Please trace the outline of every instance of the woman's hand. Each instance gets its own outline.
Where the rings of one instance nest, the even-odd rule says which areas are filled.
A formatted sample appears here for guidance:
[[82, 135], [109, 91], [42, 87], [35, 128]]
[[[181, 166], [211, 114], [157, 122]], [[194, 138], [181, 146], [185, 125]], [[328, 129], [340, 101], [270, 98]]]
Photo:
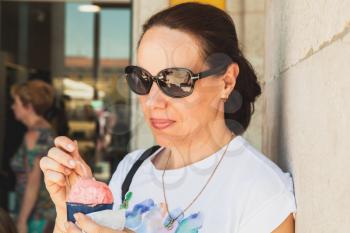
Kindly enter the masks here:
[[44, 174], [44, 179], [46, 187], [56, 208], [57, 216], [56, 222], [60, 222], [61, 228], [66, 219], [66, 202], [68, 193], [71, 185], [72, 185], [81, 177], [92, 177], [91, 170], [81, 157], [78, 151], [78, 146], [76, 141], [73, 141], [66, 137], [61, 136], [54, 139], [55, 146], [50, 149], [47, 156], [43, 157], [40, 161], [40, 166]]
[[133, 231], [127, 230], [120, 231], [118, 230], [114, 230], [100, 225], [96, 223], [89, 217], [83, 214], [79, 213], [78, 213], [74, 215], [74, 216], [76, 220], [76, 225], [71, 222], [67, 222], [65, 225], [65, 230], [66, 228], [67, 233], [80, 233], [84, 232], [87, 233], [133, 233]]

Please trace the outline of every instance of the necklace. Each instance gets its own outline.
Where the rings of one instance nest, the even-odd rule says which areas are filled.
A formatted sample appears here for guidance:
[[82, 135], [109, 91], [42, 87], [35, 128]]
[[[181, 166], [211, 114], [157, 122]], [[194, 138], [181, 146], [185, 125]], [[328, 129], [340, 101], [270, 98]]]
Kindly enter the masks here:
[[165, 227], [169, 230], [173, 229], [173, 225], [178, 218], [182, 215], [184, 215], [185, 211], [187, 211], [193, 204], [203, 192], [207, 186], [214, 175], [216, 171], [219, 166], [225, 155], [229, 145], [233, 138], [233, 133], [230, 141], [227, 145], [219, 161], [215, 167], [213, 171], [209, 177], [207, 181], [203, 187], [200, 191], [195, 197], [183, 211], [177, 216], [175, 218], [171, 217], [168, 206], [167, 198], [166, 197], [164, 179], [165, 173], [168, 165], [171, 154], [168, 157], [165, 168], [164, 168], [162, 176], [162, 181], [163, 195], [166, 206], [167, 212], [168, 212], [169, 220], [165, 225]]

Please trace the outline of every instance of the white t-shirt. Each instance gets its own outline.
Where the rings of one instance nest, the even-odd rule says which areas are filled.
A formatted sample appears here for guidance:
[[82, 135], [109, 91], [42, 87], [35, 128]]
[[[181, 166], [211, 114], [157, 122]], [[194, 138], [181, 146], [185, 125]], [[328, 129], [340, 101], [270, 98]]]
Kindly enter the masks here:
[[[162, 176], [163, 170], [157, 170], [151, 160], [162, 148], [158, 150], [140, 166], [133, 179], [129, 191], [133, 192], [128, 208], [126, 226], [138, 233], [158, 233], [165, 232], [188, 233], [270, 233], [284, 221], [290, 213], [296, 214], [296, 205], [294, 195], [292, 178], [289, 173], [285, 173], [274, 163], [261, 153], [253, 148], [246, 139], [241, 136], [236, 136], [230, 143], [225, 156], [211, 180], [203, 192], [190, 208], [186, 210], [184, 216], [179, 217], [173, 226], [172, 230], [167, 230], [164, 226], [167, 221], [168, 213], [160, 203], [164, 203], [162, 184]], [[205, 184], [220, 158], [226, 146], [205, 159], [180, 169], [167, 170], [164, 177], [166, 194], [170, 213], [173, 218], [178, 216], [181, 211], [189, 205]], [[115, 201], [114, 209], [118, 209], [121, 202], [121, 185], [131, 167], [146, 149], [130, 152], [119, 165], [110, 182], [110, 187], [113, 193]]]

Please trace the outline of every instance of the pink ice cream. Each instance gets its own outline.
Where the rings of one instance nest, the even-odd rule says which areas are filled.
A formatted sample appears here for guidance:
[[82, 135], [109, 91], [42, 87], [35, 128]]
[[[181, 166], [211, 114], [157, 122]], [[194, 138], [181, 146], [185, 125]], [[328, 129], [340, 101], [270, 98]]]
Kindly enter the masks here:
[[111, 191], [108, 186], [105, 183], [93, 180], [94, 179], [86, 178], [80, 178], [72, 187], [68, 198], [68, 202], [92, 205], [103, 204], [109, 204], [113, 203], [113, 196]]

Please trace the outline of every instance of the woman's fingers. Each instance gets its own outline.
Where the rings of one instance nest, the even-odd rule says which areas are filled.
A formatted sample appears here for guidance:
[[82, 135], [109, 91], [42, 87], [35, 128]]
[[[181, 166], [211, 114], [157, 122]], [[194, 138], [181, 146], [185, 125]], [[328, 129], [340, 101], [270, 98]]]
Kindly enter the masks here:
[[78, 213], [74, 215], [74, 216], [76, 220], [76, 223], [84, 232], [89, 233], [125, 233], [124, 231], [112, 230], [114, 229], [107, 228], [100, 225], [95, 222], [89, 217], [83, 214], [79, 213]]
[[72, 157], [77, 160], [83, 160], [79, 152], [78, 147], [78, 143], [75, 139], [74, 141], [74, 149], [71, 153]]
[[67, 152], [76, 160], [82, 160], [78, 150], [78, 146], [77, 141], [74, 141], [64, 136], [58, 136], [60, 137], [56, 137], [54, 141], [56, 147], [57, 147]]
[[55, 146], [60, 148], [70, 153], [74, 151], [75, 148], [74, 143], [72, 140], [67, 137], [63, 136], [59, 136], [54, 139], [54, 142]]
[[87, 166], [85, 162], [81, 161], [76, 161], [77, 164], [74, 170], [79, 176], [87, 178], [91, 178], [92, 177], [92, 173], [90, 168]]
[[62, 173], [66, 175], [69, 175], [71, 172], [71, 170], [65, 166], [64, 166], [51, 158], [50, 158], [46, 156], [42, 158], [41, 157], [40, 163], [40, 167], [43, 172], [47, 171], [45, 170], [50, 170]]
[[92, 173], [90, 168], [82, 158], [79, 152], [78, 147], [78, 143], [75, 139], [74, 142], [75, 150], [71, 153], [72, 157], [78, 161], [78, 165], [76, 166], [76, 170], [78, 173], [80, 175], [84, 177], [92, 177]]
[[65, 222], [65, 227], [67, 231], [67, 233], [82, 233], [82, 232], [76, 225], [71, 222], [67, 222], [66, 224]]
[[[51, 191], [52, 186], [57, 185], [62, 187], [66, 186], [66, 181], [65, 177], [62, 173], [50, 170], [46, 170], [44, 173], [45, 177], [45, 183], [49, 191], [50, 189]], [[59, 188], [58, 186], [57, 188]]]
[[83, 230], [88, 233], [101, 232], [103, 232], [100, 226], [92, 220], [92, 219], [85, 215], [80, 213], [78, 213], [74, 215], [74, 217], [76, 220], [76, 224]]
[[68, 167], [74, 169], [76, 173], [80, 176], [85, 177], [92, 177], [92, 173], [91, 170], [79, 154], [77, 141], [73, 141], [70, 139], [66, 137], [62, 136], [55, 138], [55, 145], [57, 146], [49, 150], [48, 156], [54, 159]]
[[62, 150], [56, 147], [52, 147], [48, 152], [48, 157], [67, 167], [68, 168], [74, 169], [77, 165], [77, 163], [70, 155], [66, 153]]

